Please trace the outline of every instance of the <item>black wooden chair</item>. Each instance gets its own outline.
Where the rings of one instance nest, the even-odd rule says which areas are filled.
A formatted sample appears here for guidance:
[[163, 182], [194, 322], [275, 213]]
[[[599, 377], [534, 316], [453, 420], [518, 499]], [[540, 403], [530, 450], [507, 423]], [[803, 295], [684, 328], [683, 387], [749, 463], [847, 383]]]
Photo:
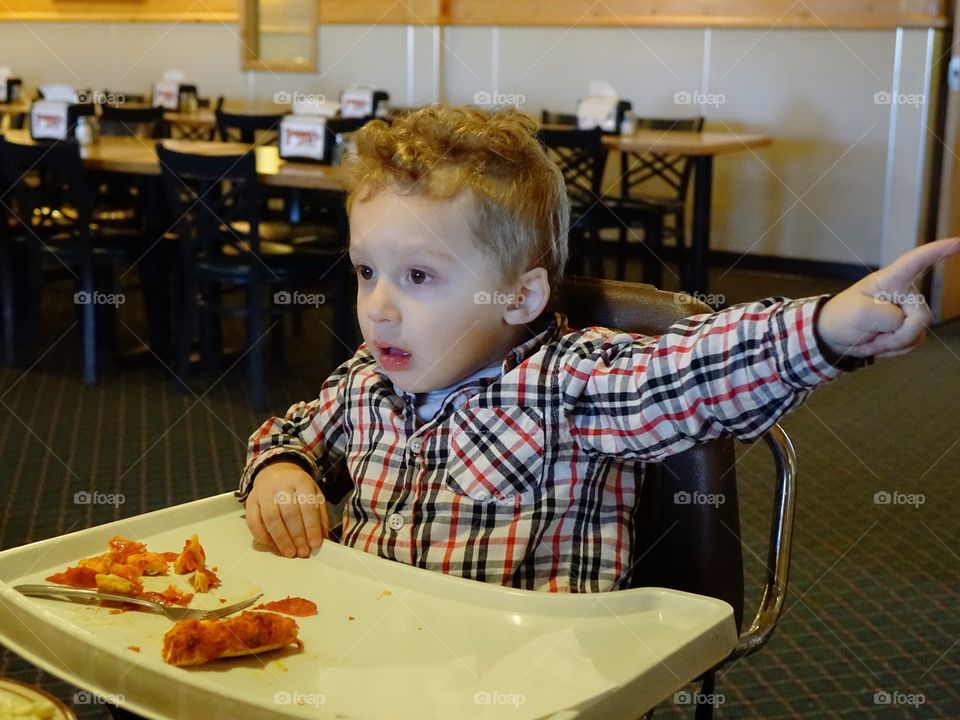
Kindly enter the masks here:
[[[603, 248], [602, 231], [632, 231], [643, 229], [642, 242], [637, 244], [642, 250], [644, 281], [659, 285], [662, 279], [662, 216], [638, 201], [629, 203], [612, 203], [603, 196], [602, 188], [608, 153], [603, 143], [603, 135], [600, 129], [586, 130], [544, 127], [540, 131], [540, 137], [548, 153], [562, 171], [571, 205], [571, 266], [576, 273], [587, 274], [588, 256], [593, 256], [595, 277], [603, 277]], [[625, 253], [627, 248], [621, 244], [616, 248]]]
[[[687, 202], [692, 176], [692, 164], [688, 156], [652, 152], [640, 153], [623, 152], [621, 156], [620, 169], [620, 202], [639, 201], [661, 215], [664, 239], [674, 239], [679, 272], [682, 280], [686, 267], [686, 228]], [[703, 132], [704, 117], [685, 119], [653, 118], [637, 118], [637, 128], [646, 130]], [[621, 232], [620, 243], [627, 243], [626, 232]]]
[[[219, 318], [223, 315], [242, 316], [246, 322], [245, 351], [251, 387], [251, 403], [256, 409], [264, 409], [266, 399], [262, 338], [271, 329], [264, 323], [265, 318], [280, 320], [283, 312], [301, 310], [303, 306], [292, 300], [297, 294], [324, 289], [325, 302], [332, 301], [337, 319], [332, 342], [338, 357], [354, 351], [353, 320], [346, 301], [349, 264], [346, 260], [346, 228], [341, 247], [268, 241], [261, 236], [260, 190], [257, 180], [255, 155], [250, 151], [242, 155], [199, 155], [177, 152], [158, 144], [165, 191], [172, 215], [180, 219], [177, 230], [181, 245], [182, 283], [178, 314], [177, 371], [182, 383], [188, 381], [195, 323], [198, 313], [201, 354], [208, 365], [215, 364], [220, 352]], [[230, 288], [242, 291], [245, 299], [237, 307], [226, 304], [222, 290]], [[282, 326], [275, 330], [274, 339], [282, 337]]]
[[283, 114], [250, 114], [226, 112], [221, 107], [215, 110], [217, 130], [221, 141], [263, 145], [276, 144]]
[[128, 107], [121, 105], [101, 105], [99, 121], [101, 134], [108, 136], [117, 136], [138, 137], [144, 139], [154, 139], [162, 137], [163, 129], [163, 109], [151, 107]]
[[548, 126], [552, 125], [557, 126], [565, 126], [575, 128], [578, 126], [578, 119], [576, 114], [553, 111], [544, 109], [541, 113], [541, 121], [542, 125]]
[[[113, 340], [112, 315], [121, 302], [109, 302], [122, 296], [113, 276], [117, 265], [126, 261], [145, 260], [146, 249], [141, 233], [99, 226], [92, 221], [93, 191], [76, 143], [19, 145], [0, 137], [0, 199], [7, 218], [4, 224], [0, 265], [5, 337], [5, 360], [8, 365], [32, 362], [36, 356], [40, 295], [46, 282], [58, 276], [72, 281], [73, 298], [80, 316], [83, 353], [83, 374], [86, 384], [96, 384], [99, 372], [97, 345], [98, 335]], [[141, 272], [149, 273], [148, 260], [140, 263]]]
[[[747, 629], [743, 630], [744, 600], [743, 552], [741, 540], [733, 439], [725, 438], [698, 445], [659, 463], [648, 464], [639, 499], [632, 585], [664, 587], [719, 598], [732, 606], [741, 639], [725, 663], [756, 651], [768, 641], [778, 621], [786, 595], [796, 495], [796, 457], [789, 439], [777, 424], [763, 437], [774, 456], [777, 472], [765, 584], [755, 617]], [[553, 301], [556, 308], [566, 312], [572, 328], [598, 325], [646, 335], [660, 335], [673, 324], [689, 315], [712, 312], [708, 306], [687, 296], [679, 303], [677, 295], [645, 285], [586, 278], [569, 278]], [[678, 493], [723, 496], [723, 504], [702, 504], [677, 502]], [[703, 677], [702, 695], [714, 695], [714, 669]], [[713, 709], [710, 704], [697, 705], [697, 719], [710, 718]]]

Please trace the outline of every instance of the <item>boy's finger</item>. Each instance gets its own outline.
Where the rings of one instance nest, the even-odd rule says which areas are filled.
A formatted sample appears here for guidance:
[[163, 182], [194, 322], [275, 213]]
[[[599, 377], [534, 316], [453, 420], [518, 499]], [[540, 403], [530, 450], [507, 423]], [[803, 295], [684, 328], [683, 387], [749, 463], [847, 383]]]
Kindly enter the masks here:
[[289, 556], [299, 555], [304, 556], [309, 555], [309, 547], [306, 540], [306, 534], [302, 517], [303, 511], [298, 501], [299, 493], [294, 493], [288, 502], [278, 503], [281, 518], [292, 541], [293, 549]]
[[291, 539], [280, 513], [280, 506], [273, 501], [261, 507], [261, 515], [265, 527], [278, 551], [285, 556], [292, 556], [296, 554], [296, 549], [292, 539]]
[[879, 291], [906, 287], [918, 276], [927, 270], [937, 262], [960, 251], [960, 238], [949, 238], [926, 244], [909, 251], [875, 274]]
[[323, 519], [325, 514], [325, 504], [323, 496], [319, 493], [309, 496], [314, 502], [301, 505], [301, 514], [308, 544], [311, 549], [319, 547], [322, 543], [325, 536]]
[[245, 517], [246, 523], [255, 543], [267, 546], [274, 546], [274, 545], [260, 515], [259, 505], [255, 502], [248, 501], [245, 506]]
[[926, 328], [931, 319], [931, 314], [926, 305], [917, 305], [904, 308], [906, 318], [896, 331], [881, 339], [883, 348], [880, 352], [884, 354], [911, 349], [921, 341], [926, 333]]

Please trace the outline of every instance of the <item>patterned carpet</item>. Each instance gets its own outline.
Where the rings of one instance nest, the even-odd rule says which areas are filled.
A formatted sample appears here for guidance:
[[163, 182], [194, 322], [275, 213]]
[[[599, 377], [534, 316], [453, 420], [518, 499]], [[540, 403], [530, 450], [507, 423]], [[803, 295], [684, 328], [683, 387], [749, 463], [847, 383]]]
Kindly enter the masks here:
[[[960, 397], [960, 322], [937, 328], [920, 350], [837, 381], [784, 421], [800, 457], [800, 490], [789, 599], [779, 628], [764, 650], [723, 670], [717, 681], [718, 718], [960, 717], [960, 611], [960, 535], [955, 502], [960, 443], [956, 398]], [[0, 512], [0, 549], [233, 489], [241, 468], [246, 435], [267, 415], [250, 410], [242, 368], [199, 376], [191, 394], [177, 394], [167, 373], [148, 356], [129, 361], [111, 373], [98, 389], [80, 383], [78, 337], [67, 298], [51, 307], [42, 347], [50, 350], [31, 371], [0, 369], [0, 454], [4, 467], [0, 487], [6, 500]], [[762, 445], [738, 447], [749, 597], [758, 598], [770, 505], [772, 465]], [[329, 309], [307, 316], [303, 339], [288, 344], [288, 360], [282, 368], [274, 367], [270, 389], [271, 411], [282, 411], [291, 401], [312, 396], [327, 372]], [[771, 294], [804, 295], [838, 290], [844, 284], [742, 272], [714, 273], [713, 286], [730, 303]], [[109, 718], [104, 706], [87, 703], [76, 691], [4, 650], [0, 655], [0, 675], [41, 686], [73, 706], [80, 718]], [[145, 332], [134, 302], [121, 309], [120, 341], [131, 348]], [[75, 504], [75, 492], [124, 493], [121, 506]], [[921, 494], [924, 502], [916, 506], [876, 503], [877, 492]], [[657, 710], [656, 717], [693, 717], [690, 705], [667, 701]]]

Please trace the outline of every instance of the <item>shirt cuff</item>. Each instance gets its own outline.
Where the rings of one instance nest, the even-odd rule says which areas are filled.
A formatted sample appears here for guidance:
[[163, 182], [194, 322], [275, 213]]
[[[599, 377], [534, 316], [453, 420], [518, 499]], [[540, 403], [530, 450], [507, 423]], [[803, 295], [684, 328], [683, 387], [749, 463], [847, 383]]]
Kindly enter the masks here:
[[875, 360], [872, 356], [864, 358], [836, 353], [823, 339], [819, 330], [819, 318], [824, 306], [833, 296], [826, 295], [818, 299], [813, 316], [813, 328], [817, 346], [823, 357], [835, 367], [846, 373], [872, 364]]
[[818, 334], [816, 327], [819, 310], [830, 296], [819, 297], [785, 302], [774, 318], [774, 331], [780, 339], [778, 364], [783, 381], [799, 390], [806, 390], [828, 382], [844, 372], [866, 364], [861, 359], [838, 355], [830, 349]]
[[241, 502], [245, 502], [253, 486], [257, 473], [267, 465], [277, 462], [291, 462], [298, 465], [316, 481], [319, 475], [319, 469], [315, 460], [308, 454], [294, 448], [281, 446], [269, 449], [260, 454], [247, 465], [241, 477], [239, 487], [234, 496]]

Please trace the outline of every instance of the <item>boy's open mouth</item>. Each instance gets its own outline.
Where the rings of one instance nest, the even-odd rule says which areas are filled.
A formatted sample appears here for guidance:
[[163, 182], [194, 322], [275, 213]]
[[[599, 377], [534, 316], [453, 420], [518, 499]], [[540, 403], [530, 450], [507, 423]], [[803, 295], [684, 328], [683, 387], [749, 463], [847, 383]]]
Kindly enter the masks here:
[[408, 365], [412, 357], [410, 353], [400, 348], [376, 342], [375, 346], [379, 355], [380, 365], [387, 370], [402, 370]]

